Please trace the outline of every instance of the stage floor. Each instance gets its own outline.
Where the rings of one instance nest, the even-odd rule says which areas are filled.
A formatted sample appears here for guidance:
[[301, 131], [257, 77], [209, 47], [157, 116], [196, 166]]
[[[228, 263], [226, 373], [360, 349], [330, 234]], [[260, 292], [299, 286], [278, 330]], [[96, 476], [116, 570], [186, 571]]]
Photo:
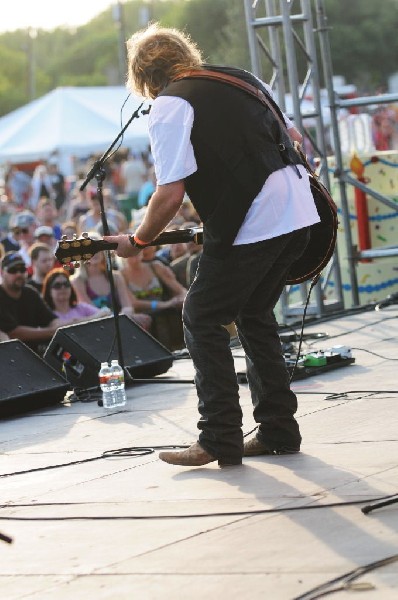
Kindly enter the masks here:
[[[343, 345], [351, 347], [356, 364], [293, 382], [299, 399], [298, 419], [304, 439], [300, 455], [245, 458], [243, 466], [220, 469], [215, 462], [201, 469], [170, 466], [158, 460], [158, 451], [132, 456], [102, 457], [103, 453], [123, 448], [189, 444], [196, 440], [196, 394], [192, 383], [178, 383], [178, 379], [193, 379], [192, 362], [188, 359], [177, 360], [163, 377], [172, 383], [136, 384], [128, 388], [128, 410], [110, 416], [94, 402], [59, 405], [0, 421], [0, 533], [13, 538], [12, 545], [0, 540], [0, 590], [4, 600], [136, 599], [195, 600], [227, 598], [231, 600], [287, 600], [325, 597], [338, 587], [332, 598], [352, 598], [356, 586], [368, 590], [362, 597], [371, 600], [397, 599], [398, 595], [398, 502], [365, 514], [360, 509], [387, 496], [398, 497], [398, 306], [391, 306], [381, 311], [361, 312], [305, 327], [305, 333], [326, 332], [330, 339], [308, 340], [303, 350], [318, 350]], [[245, 433], [253, 429], [250, 395], [246, 384], [240, 385]], [[241, 350], [235, 349], [237, 371], [245, 370]]]

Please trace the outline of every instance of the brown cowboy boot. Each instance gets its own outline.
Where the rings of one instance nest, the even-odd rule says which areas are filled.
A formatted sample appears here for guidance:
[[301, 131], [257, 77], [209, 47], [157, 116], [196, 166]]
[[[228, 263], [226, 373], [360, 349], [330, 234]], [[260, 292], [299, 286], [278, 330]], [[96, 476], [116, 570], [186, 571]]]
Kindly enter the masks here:
[[204, 450], [200, 444], [196, 442], [188, 448], [182, 451], [172, 452], [160, 452], [159, 457], [161, 460], [170, 464], [186, 466], [202, 466], [214, 461], [218, 460], [219, 466], [229, 466], [235, 464], [241, 464], [241, 460], [234, 462], [216, 458]]
[[277, 448], [273, 449], [269, 447], [260, 440], [255, 436], [244, 443], [244, 456], [272, 455], [292, 454], [300, 452], [300, 448], [284, 446]]

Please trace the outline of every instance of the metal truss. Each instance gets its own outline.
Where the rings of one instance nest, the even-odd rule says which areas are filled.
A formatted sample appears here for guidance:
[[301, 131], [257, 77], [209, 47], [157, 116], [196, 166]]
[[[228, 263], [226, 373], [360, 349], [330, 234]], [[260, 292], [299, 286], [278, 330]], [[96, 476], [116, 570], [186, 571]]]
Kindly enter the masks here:
[[[266, 79], [263, 75], [263, 66], [271, 67], [272, 73], [269, 83], [273, 89], [279, 105], [294, 121], [298, 129], [304, 133], [317, 158], [319, 175], [324, 184], [330, 189], [327, 161], [327, 144], [321, 104], [321, 97], [317, 53], [319, 30], [314, 28], [311, 0], [244, 0], [244, 6], [252, 70], [260, 79]], [[314, 289], [314, 298], [308, 306], [307, 315], [319, 317], [344, 308], [339, 262], [336, 248], [335, 253], [320, 281]], [[299, 286], [289, 286], [285, 288], [281, 300], [282, 315], [285, 323], [296, 319], [303, 314], [307, 293], [307, 283]], [[305, 96], [311, 93], [313, 110], [303, 112], [302, 107]], [[288, 90], [292, 103], [292, 111], [286, 111], [285, 99]], [[306, 125], [310, 119], [311, 129]], [[298, 294], [301, 300], [297, 301]]]

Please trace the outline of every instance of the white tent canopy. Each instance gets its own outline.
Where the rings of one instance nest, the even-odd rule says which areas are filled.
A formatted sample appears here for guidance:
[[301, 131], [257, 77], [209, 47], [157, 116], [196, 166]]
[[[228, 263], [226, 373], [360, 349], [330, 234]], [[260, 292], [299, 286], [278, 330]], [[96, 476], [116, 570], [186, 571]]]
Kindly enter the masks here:
[[[0, 163], [15, 163], [49, 159], [56, 154], [59, 166], [65, 174], [70, 174], [72, 169], [72, 157], [83, 158], [92, 153], [103, 153], [117, 136], [121, 129], [140, 105], [142, 101], [139, 97], [131, 95], [125, 103], [121, 116], [121, 108], [128, 95], [126, 88], [122, 86], [112, 87], [66, 87], [58, 88], [1, 118], [0, 119]], [[147, 148], [149, 142], [148, 133], [148, 115], [141, 115], [140, 109], [138, 119], [134, 119], [125, 132], [122, 143], [123, 147], [139, 151]], [[147, 109], [149, 105], [146, 101], [141, 109]]]

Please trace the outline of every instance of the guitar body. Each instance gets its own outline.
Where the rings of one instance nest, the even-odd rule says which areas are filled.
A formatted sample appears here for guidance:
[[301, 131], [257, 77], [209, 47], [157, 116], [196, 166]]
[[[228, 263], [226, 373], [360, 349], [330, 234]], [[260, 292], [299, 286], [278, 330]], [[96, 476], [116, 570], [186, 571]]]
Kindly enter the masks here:
[[336, 243], [338, 222], [337, 215], [337, 208], [333, 200], [328, 191], [319, 180], [310, 175], [310, 181], [311, 189], [317, 210], [320, 218], [320, 222], [310, 226], [310, 238], [304, 253], [291, 267], [286, 283], [289, 285], [302, 283], [308, 280], [311, 280], [322, 271], [332, 257]]

